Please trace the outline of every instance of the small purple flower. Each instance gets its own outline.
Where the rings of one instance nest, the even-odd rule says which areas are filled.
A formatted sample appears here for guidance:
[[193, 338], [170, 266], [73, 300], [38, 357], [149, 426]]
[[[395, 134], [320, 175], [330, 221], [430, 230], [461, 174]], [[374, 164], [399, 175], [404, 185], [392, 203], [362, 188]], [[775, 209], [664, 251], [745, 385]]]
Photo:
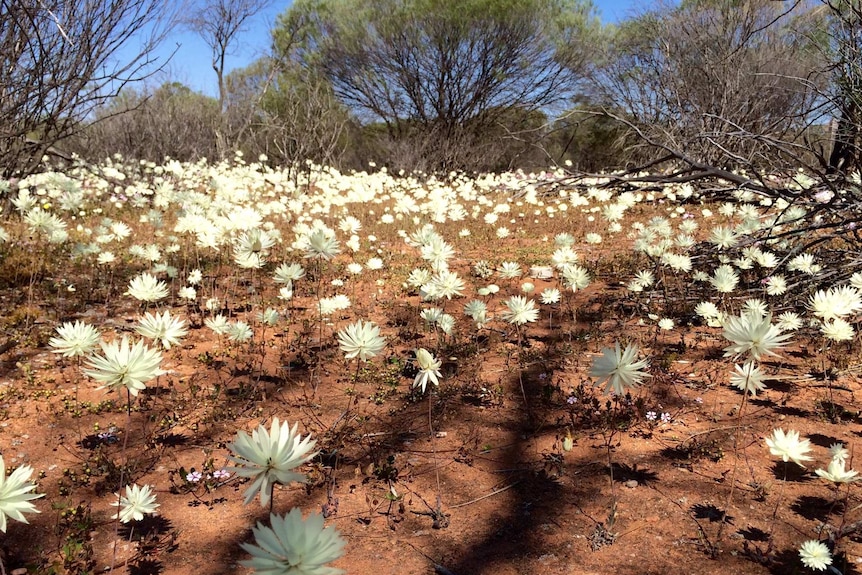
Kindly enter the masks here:
[[225, 481], [230, 478], [230, 474], [226, 469], [220, 469], [213, 472], [213, 478], [217, 481]]
[[197, 483], [201, 481], [203, 477], [201, 472], [194, 471], [186, 474], [186, 480], [190, 483]]
[[656, 420], [657, 418], [657, 413], [654, 411], [648, 411], [645, 415], [646, 419], [651, 422]]
[[577, 399], [576, 397], [572, 395], [573, 396], [569, 396], [566, 401], [570, 405], [577, 403]]
[[667, 412], [665, 412], [661, 414], [661, 422], [664, 423], [670, 423], [672, 419], [671, 414]]
[[113, 443], [119, 440], [118, 439], [113, 429], [113, 428], [106, 431], [97, 434], [97, 438], [102, 442], [107, 443]]

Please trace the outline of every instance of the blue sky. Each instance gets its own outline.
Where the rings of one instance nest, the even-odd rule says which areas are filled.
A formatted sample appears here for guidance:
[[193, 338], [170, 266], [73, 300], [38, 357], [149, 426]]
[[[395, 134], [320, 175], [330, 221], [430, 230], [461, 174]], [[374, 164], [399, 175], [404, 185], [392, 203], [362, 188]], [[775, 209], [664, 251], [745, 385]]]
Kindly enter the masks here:
[[[175, 29], [165, 40], [156, 55], [164, 62], [173, 50], [177, 50], [163, 72], [151, 80], [158, 85], [165, 81], [179, 81], [198, 91], [214, 96], [217, 92], [216, 78], [211, 66], [211, 51], [195, 34], [182, 29]], [[226, 60], [226, 71], [245, 66], [268, 51], [270, 43], [270, 29], [274, 24], [277, 16], [289, 7], [290, 1], [275, 1], [270, 8], [253, 18], [235, 46], [233, 52]], [[604, 22], [614, 22], [625, 18], [630, 11], [650, 4], [649, 0], [593, 0]]]

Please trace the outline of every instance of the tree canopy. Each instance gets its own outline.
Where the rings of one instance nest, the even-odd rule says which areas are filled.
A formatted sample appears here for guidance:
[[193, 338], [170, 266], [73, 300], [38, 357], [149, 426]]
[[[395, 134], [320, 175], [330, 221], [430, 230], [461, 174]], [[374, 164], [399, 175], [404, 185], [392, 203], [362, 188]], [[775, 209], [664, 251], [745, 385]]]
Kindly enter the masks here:
[[341, 101], [364, 122], [383, 122], [390, 137], [417, 136], [417, 129], [441, 146], [427, 146], [425, 159], [434, 167], [463, 167], [464, 155], [472, 152], [484, 131], [512, 117], [566, 106], [591, 62], [596, 38], [602, 31], [591, 4], [581, 0], [385, 0], [370, 3], [357, 0], [299, 0], [279, 20], [273, 37], [277, 58], [294, 61], [326, 78]]

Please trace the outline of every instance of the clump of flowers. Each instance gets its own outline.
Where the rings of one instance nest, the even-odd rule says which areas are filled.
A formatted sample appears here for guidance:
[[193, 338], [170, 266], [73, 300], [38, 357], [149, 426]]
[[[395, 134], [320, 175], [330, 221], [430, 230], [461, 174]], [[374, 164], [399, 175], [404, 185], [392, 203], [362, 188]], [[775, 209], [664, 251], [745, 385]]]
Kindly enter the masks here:
[[858, 472], [852, 469], [848, 470], [845, 468], [847, 459], [849, 454], [842, 443], [836, 443], [831, 446], [830, 451], [832, 456], [826, 470], [819, 468], [815, 470], [815, 474], [822, 478], [834, 483], [847, 483], [859, 481]]

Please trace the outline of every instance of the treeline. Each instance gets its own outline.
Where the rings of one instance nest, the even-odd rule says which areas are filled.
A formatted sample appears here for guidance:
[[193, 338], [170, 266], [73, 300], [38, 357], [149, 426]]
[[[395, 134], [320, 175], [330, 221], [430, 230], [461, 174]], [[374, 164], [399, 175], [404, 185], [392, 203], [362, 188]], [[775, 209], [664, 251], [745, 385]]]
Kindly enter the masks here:
[[[114, 154], [159, 161], [166, 156], [181, 160], [227, 158], [239, 149], [253, 159], [265, 154], [271, 164], [301, 166], [308, 160], [344, 168], [362, 168], [372, 161], [395, 170], [482, 171], [567, 165], [586, 173], [607, 169], [666, 169], [666, 165], [686, 164], [687, 174], [805, 168], [821, 173], [849, 172], [859, 167], [862, 118], [862, 9], [858, 0], [692, 0], [656, 6], [614, 26], [603, 26], [587, 0], [298, 0], [274, 23], [271, 53], [245, 68], [223, 75], [224, 52], [236, 35], [212, 36], [219, 97], [205, 96], [175, 82], [146, 87], [131, 83], [81, 112], [67, 108], [59, 117], [68, 124], [61, 138], [52, 138], [52, 121], [44, 115], [16, 133], [0, 134], [0, 139], [47, 141], [96, 161]], [[208, 13], [208, 23], [221, 15], [227, 24], [263, 4], [246, 0], [213, 0], [220, 8]], [[20, 169], [26, 163], [9, 155], [10, 145], [0, 143], [0, 158]], [[15, 119], [1, 98], [2, 115]]]

